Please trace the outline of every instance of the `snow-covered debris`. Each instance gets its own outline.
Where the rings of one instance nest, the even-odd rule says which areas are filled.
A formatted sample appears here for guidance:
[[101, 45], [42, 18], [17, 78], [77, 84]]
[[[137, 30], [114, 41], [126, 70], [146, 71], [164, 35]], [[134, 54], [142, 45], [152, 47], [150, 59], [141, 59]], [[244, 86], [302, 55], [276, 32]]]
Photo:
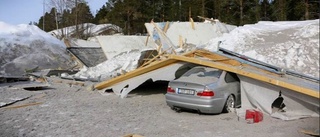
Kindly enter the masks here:
[[319, 18], [318, 20], [298, 21], [285, 21], [277, 22], [261, 21], [256, 24], [246, 25], [239, 27], [235, 29], [229, 33], [225, 33], [222, 37], [213, 38], [203, 48], [213, 51], [217, 50], [218, 45], [221, 47], [238, 53], [264, 62], [273, 65], [277, 66], [304, 74], [313, 77], [319, 78]]
[[171, 53], [170, 50], [172, 48], [180, 51], [182, 50], [177, 48], [181, 47], [185, 45], [188, 45], [188, 47], [191, 47], [195, 45], [202, 45], [206, 43], [211, 39], [213, 38], [220, 37], [222, 34], [227, 33], [236, 28], [236, 26], [230, 25], [223, 23], [222, 23], [217, 20], [216, 22], [180, 22], [165, 22], [149, 23], [145, 23], [146, 28], [150, 37], [154, 40], [157, 45], [161, 45], [161, 49], [166, 52]]
[[[267, 22], [263, 21], [256, 24], [241, 26], [234, 29], [230, 32], [221, 34], [221, 36], [213, 38], [207, 43], [203, 45], [197, 45], [197, 48], [201, 48], [216, 52], [218, 46], [239, 53], [275, 66], [284, 67], [282, 68], [287, 69], [313, 77], [319, 77], [319, 20], [310, 20], [308, 21], [296, 21], [274, 22]], [[123, 54], [122, 61], [117, 61], [121, 57], [111, 59], [92, 68], [83, 69], [78, 75], [79, 76], [93, 78], [104, 77], [101, 79], [107, 79], [107, 77], [111, 78], [121, 71], [123, 64], [128, 64], [131, 60], [129, 59], [137, 59], [137, 54]], [[131, 69], [125, 70], [126, 71], [133, 70], [134, 67], [127, 67]]]
[[138, 62], [141, 54], [139, 50], [134, 50], [129, 52], [125, 52], [114, 57], [94, 67], [90, 67], [90, 68], [85, 67], [78, 72], [78, 73], [73, 76], [75, 77], [89, 79], [95, 79], [99, 81], [110, 79], [116, 76], [133, 70], [137, 68]]
[[70, 43], [71, 47], [100, 47], [100, 46], [99, 42], [91, 41], [87, 40], [77, 39], [73, 38], [75, 39], [68, 39]]
[[[97, 25], [90, 23], [86, 23], [78, 25], [78, 28], [81, 33], [82, 31], [84, 35], [88, 35], [91, 37], [101, 35], [121, 33], [122, 31], [123, 30], [119, 27], [115, 25], [111, 24], [101, 24]], [[71, 26], [60, 29], [55, 30], [48, 32], [50, 34], [60, 39], [61, 38], [64, 36], [71, 36], [75, 35], [76, 31], [76, 26], [74, 25], [75, 26]]]
[[17, 25], [17, 26], [4, 23], [5, 22], [0, 22], [0, 75], [23, 75], [26, 69], [36, 68], [38, 65], [39, 69], [56, 69], [60, 68], [65, 69], [70, 68], [74, 65], [71, 61], [70, 56], [67, 54], [65, 45], [59, 40], [47, 33], [38, 28], [37, 26], [24, 24]]

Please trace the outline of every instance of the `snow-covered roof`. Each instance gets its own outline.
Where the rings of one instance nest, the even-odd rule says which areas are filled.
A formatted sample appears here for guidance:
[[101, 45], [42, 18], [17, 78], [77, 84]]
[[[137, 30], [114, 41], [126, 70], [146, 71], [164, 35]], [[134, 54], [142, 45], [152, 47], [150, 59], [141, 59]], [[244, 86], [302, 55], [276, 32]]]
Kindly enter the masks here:
[[315, 20], [299, 21], [282, 21], [276, 22], [266, 21], [262, 21], [255, 24], [246, 25], [238, 27], [229, 33], [224, 34], [223, 36], [211, 39], [203, 48], [213, 51], [216, 50], [218, 45], [221, 47], [258, 60], [273, 65], [294, 71], [314, 77], [319, 78], [319, 19]]

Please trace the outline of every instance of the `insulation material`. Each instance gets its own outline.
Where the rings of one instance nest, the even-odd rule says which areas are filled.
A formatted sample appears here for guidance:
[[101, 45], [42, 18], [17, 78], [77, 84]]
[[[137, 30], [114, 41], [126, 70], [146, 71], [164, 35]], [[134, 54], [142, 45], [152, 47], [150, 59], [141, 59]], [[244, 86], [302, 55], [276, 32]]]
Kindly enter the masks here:
[[96, 36], [105, 55], [106, 55], [107, 59], [110, 59], [117, 55], [121, 54], [119, 53], [127, 52], [135, 50], [141, 50], [152, 49], [156, 49], [156, 45], [153, 40], [148, 40], [148, 37], [146, 36]]
[[[175, 63], [177, 64], [168, 65], [170, 66], [160, 68], [150, 72], [143, 74], [127, 80], [125, 80], [110, 87], [113, 91], [114, 93], [118, 95], [122, 98], [125, 98], [129, 92], [136, 88], [143, 83], [148, 80], [151, 79], [154, 81], [162, 80], [167, 81], [169, 81], [175, 79], [175, 73], [173, 73], [171, 72], [176, 72], [179, 68], [185, 64], [186, 63]], [[162, 75], [165, 74], [167, 75]]]
[[[237, 112], [244, 112], [248, 109], [258, 109], [267, 114], [273, 117], [278, 118], [284, 120], [291, 120], [303, 118], [308, 117], [319, 117], [319, 99], [303, 94], [298, 93], [298, 92], [282, 88], [269, 84], [239, 75], [241, 82], [241, 103], [242, 103], [241, 107]], [[284, 99], [284, 104], [287, 106], [284, 108], [285, 112], [278, 111], [273, 113], [271, 107], [271, 105], [275, 99], [279, 96], [280, 89], [282, 92], [282, 96]], [[239, 116], [242, 113], [238, 113]]]

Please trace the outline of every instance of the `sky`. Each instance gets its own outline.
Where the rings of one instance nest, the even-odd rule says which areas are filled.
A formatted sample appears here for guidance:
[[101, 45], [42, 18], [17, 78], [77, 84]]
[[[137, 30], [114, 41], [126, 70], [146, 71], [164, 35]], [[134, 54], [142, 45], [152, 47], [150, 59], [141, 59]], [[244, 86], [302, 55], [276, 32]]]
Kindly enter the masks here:
[[[51, 0], [0, 0], [0, 21], [8, 24], [15, 25], [23, 24], [27, 24], [31, 22], [38, 22], [40, 18], [43, 14], [44, 9], [45, 9], [46, 12], [49, 12], [51, 8], [49, 8], [46, 4], [45, 8], [43, 8], [43, 3], [45, 1], [47, 4]], [[94, 16], [98, 10], [108, 1], [106, 0], [86, 0], [90, 6], [91, 12], [92, 12]]]

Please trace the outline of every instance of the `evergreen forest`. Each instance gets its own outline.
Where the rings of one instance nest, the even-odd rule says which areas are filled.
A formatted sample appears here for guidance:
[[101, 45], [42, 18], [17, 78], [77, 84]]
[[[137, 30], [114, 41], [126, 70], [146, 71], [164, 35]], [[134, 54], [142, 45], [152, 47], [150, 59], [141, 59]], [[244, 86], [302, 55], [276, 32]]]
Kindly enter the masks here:
[[225, 23], [238, 26], [246, 24], [253, 24], [262, 21], [293, 21], [304, 20], [319, 19], [320, 0], [105, 0], [106, 2], [98, 11], [92, 11], [85, 0], [51, 0], [50, 7], [52, 8], [42, 16], [36, 24], [40, 28], [47, 32], [56, 29], [85, 23], [104, 24], [113, 24], [122, 28], [125, 35], [133, 35], [138, 33], [145, 34], [146, 30], [144, 24], [152, 20], [155, 22], [178, 21], [187, 21], [191, 18], [196, 22], [200, 22], [204, 21], [202, 17], [217, 19]]

